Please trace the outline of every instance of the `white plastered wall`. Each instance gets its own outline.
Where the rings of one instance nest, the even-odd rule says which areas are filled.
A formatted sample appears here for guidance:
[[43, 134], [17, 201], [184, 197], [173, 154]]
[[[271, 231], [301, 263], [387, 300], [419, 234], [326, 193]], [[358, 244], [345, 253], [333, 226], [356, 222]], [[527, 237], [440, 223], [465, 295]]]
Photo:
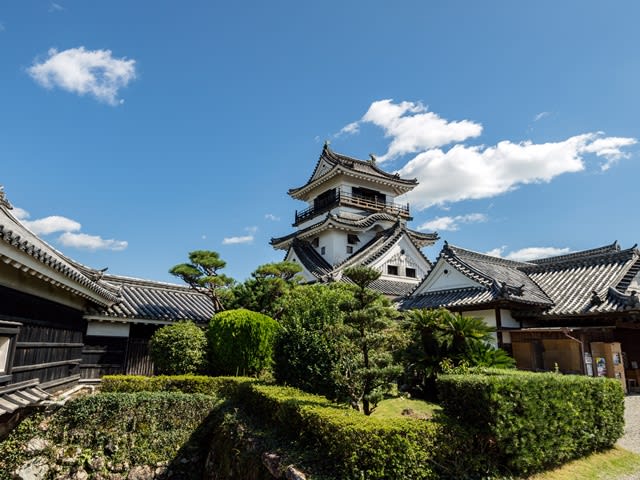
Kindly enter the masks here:
[[87, 336], [97, 336], [120, 337], [129, 337], [130, 325], [129, 323], [102, 322], [96, 321], [89, 321], [87, 327]]

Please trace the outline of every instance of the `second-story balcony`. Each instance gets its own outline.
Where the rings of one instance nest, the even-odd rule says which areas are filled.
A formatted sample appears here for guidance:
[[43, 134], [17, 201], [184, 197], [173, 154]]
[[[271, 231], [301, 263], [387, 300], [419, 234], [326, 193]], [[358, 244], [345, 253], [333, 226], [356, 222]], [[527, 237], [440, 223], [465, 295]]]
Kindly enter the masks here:
[[401, 217], [406, 220], [411, 220], [409, 204], [401, 204], [382, 201], [378, 198], [350, 194], [337, 189], [333, 194], [324, 196], [324, 198], [316, 199], [314, 205], [304, 210], [295, 212], [295, 221], [293, 226], [296, 226], [312, 218], [317, 215], [328, 211], [337, 206], [344, 206], [353, 207], [373, 213], [382, 212]]

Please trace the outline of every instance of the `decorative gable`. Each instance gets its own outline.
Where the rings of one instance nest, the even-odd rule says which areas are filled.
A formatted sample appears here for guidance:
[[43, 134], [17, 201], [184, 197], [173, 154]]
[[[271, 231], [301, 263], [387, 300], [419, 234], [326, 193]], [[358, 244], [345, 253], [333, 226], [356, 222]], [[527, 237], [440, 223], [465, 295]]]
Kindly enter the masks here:
[[461, 288], [473, 288], [484, 287], [481, 284], [467, 277], [459, 271], [444, 259], [440, 259], [435, 266], [426, 281], [416, 290], [415, 295], [437, 291]]

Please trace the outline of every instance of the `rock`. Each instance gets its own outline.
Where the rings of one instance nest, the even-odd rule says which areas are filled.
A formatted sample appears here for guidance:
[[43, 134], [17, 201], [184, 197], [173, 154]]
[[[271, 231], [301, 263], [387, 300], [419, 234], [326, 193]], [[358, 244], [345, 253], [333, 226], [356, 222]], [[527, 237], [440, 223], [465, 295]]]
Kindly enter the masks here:
[[74, 448], [67, 448], [69, 449], [59, 451], [59, 455], [61, 456], [61, 463], [65, 465], [71, 465], [75, 464], [82, 451], [79, 447]]
[[34, 437], [26, 444], [24, 448], [26, 452], [33, 453], [40, 452], [45, 449], [50, 445], [48, 441], [42, 438], [38, 437]]
[[167, 472], [168, 471], [168, 467], [166, 466], [161, 466], [156, 468], [154, 473], [155, 473], [156, 478], [160, 478], [164, 476]]
[[72, 480], [87, 480], [89, 476], [89, 475], [83, 468], [79, 468], [75, 473], [72, 478], [74, 479]]
[[153, 480], [154, 476], [154, 469], [150, 466], [135, 466], [130, 470], [126, 480]]
[[87, 463], [91, 471], [95, 472], [100, 471], [104, 469], [106, 464], [104, 457], [100, 456], [93, 456]]
[[44, 479], [49, 471], [49, 466], [45, 457], [34, 457], [17, 469], [14, 473], [14, 479], [19, 480], [39, 480]]
[[293, 465], [291, 465], [286, 468], [284, 475], [284, 478], [288, 480], [306, 480], [306, 478], [305, 474], [296, 469]]
[[274, 453], [264, 452], [262, 455], [262, 462], [272, 476], [276, 478], [281, 478], [281, 474], [280, 465], [281, 460], [280, 456]]

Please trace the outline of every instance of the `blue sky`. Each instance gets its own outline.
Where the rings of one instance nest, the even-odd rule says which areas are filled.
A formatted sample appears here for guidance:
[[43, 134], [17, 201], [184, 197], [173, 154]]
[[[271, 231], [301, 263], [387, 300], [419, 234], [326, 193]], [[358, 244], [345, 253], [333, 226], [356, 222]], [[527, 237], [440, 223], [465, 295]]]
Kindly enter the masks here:
[[[519, 257], [579, 250], [618, 241], [626, 247], [639, 241], [638, 206], [640, 73], [639, 2], [551, 1], [526, 2], [497, 1], [237, 2], [24, 1], [0, 3], [0, 183], [21, 217], [48, 242], [80, 262], [118, 274], [173, 281], [167, 270], [195, 249], [217, 250], [228, 263], [227, 273], [241, 281], [259, 264], [281, 260], [284, 254], [269, 247], [269, 238], [290, 233], [294, 211], [305, 205], [286, 196], [287, 189], [304, 184], [326, 139], [337, 152], [363, 158], [376, 154], [382, 167], [423, 182], [410, 196], [415, 229], [435, 230], [450, 243], [483, 252]], [[442, 242], [425, 251], [434, 260]]]

